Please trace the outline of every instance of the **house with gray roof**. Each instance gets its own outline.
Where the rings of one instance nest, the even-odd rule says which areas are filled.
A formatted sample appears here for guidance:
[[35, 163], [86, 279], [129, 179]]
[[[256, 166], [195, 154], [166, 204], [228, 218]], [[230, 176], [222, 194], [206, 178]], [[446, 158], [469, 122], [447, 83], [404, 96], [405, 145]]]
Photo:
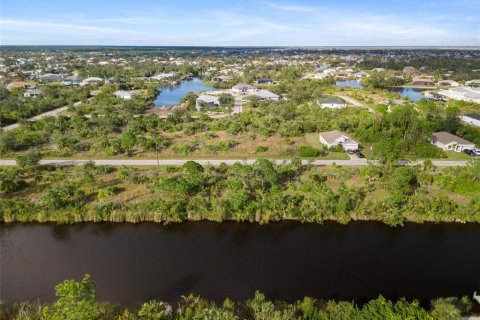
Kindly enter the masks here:
[[329, 148], [334, 147], [340, 145], [346, 150], [358, 150], [359, 143], [354, 140], [348, 135], [338, 130], [332, 130], [334, 131], [323, 132], [319, 134], [319, 139], [321, 143]]
[[471, 142], [452, 134], [448, 132], [436, 132], [432, 134], [432, 144], [446, 151], [462, 152], [463, 150], [467, 150], [474, 149], [475, 145]]
[[42, 94], [42, 91], [39, 89], [33, 88], [35, 89], [27, 89], [24, 93], [24, 97], [36, 97]]
[[137, 95], [136, 92], [132, 91], [129, 91], [119, 90], [114, 93], [114, 95], [117, 97], [125, 100], [129, 100], [133, 98], [133, 97]]
[[332, 98], [324, 98], [317, 101], [317, 105], [323, 109], [324, 108], [336, 109], [340, 108], [344, 108], [347, 106], [346, 103], [338, 99]]
[[218, 97], [217, 96], [202, 94], [204, 95], [200, 95], [196, 100], [196, 110], [200, 112], [203, 107], [216, 107], [220, 106], [220, 102]]
[[260, 90], [252, 94], [258, 96], [262, 101], [271, 100], [279, 100], [279, 95], [278, 95], [267, 90]]
[[256, 92], [260, 90], [256, 88], [251, 85], [242, 83], [241, 83], [232, 87], [232, 91], [235, 92], [245, 94], [251, 94]]

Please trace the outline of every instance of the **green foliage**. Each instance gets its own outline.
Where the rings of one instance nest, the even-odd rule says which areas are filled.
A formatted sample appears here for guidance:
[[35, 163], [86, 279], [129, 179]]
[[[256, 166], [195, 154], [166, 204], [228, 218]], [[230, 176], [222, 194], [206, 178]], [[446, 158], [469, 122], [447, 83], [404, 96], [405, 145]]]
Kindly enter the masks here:
[[322, 151], [318, 149], [308, 146], [300, 146], [298, 150], [298, 155], [301, 157], [311, 157], [311, 158], [320, 156], [321, 154], [322, 156]]
[[55, 289], [57, 298], [57, 301], [43, 309], [40, 319], [51, 320], [83, 320], [99, 319], [100, 314], [100, 309], [98, 305], [95, 301], [95, 285], [89, 275], [85, 275], [81, 281], [79, 282], [72, 280], [66, 280], [62, 283], [57, 285]]
[[30, 149], [30, 150], [20, 155], [16, 158], [17, 164], [19, 166], [22, 168], [34, 168], [38, 166], [42, 156], [41, 152], [36, 149]]

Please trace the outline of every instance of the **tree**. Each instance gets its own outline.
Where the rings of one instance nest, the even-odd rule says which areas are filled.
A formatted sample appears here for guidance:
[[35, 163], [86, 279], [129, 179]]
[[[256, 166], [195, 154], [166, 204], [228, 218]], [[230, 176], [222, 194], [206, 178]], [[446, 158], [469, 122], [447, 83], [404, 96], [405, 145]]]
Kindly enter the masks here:
[[55, 287], [56, 295], [59, 299], [51, 305], [45, 307], [41, 318], [47, 320], [85, 320], [98, 319], [100, 315], [100, 309], [98, 305], [95, 301], [96, 294], [95, 289], [95, 285], [87, 273], [80, 282], [73, 280], [66, 280]]
[[135, 135], [133, 133], [129, 132], [126, 132], [122, 134], [120, 139], [121, 141], [122, 148], [123, 148], [126, 154], [130, 156], [132, 152], [132, 149], [135, 145], [137, 140]]

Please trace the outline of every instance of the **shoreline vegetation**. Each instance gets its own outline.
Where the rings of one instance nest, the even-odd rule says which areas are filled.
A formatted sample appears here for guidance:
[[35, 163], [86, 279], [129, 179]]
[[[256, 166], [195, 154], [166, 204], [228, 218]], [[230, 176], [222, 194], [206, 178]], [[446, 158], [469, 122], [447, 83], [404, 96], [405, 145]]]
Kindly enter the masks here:
[[26, 302], [15, 304], [0, 303], [0, 319], [61, 319], [65, 320], [74, 319], [116, 319], [120, 320], [149, 319], [232, 319], [296, 319], [300, 320], [329, 319], [421, 319], [428, 320], [442, 319], [461, 320], [462, 316], [470, 314], [474, 303], [466, 296], [460, 298], [452, 297], [433, 299], [428, 306], [424, 306], [417, 300], [409, 301], [403, 298], [393, 301], [380, 296], [361, 305], [355, 302], [328, 300], [319, 300], [307, 297], [292, 303], [281, 301], [269, 301], [264, 294], [257, 291], [252, 298], [242, 302], [236, 302], [227, 298], [221, 303], [212, 302], [198, 296], [192, 295], [182, 296], [177, 303], [171, 303], [153, 300], [128, 307], [104, 302], [97, 302], [95, 284], [91, 279], [89, 275], [85, 275], [81, 281], [66, 280], [55, 287], [57, 299], [53, 303]]
[[191, 160], [181, 166], [168, 166], [160, 168], [144, 168], [96, 166], [89, 162], [81, 167], [63, 167], [55, 168], [38, 166], [39, 155], [32, 153], [22, 158], [18, 167], [0, 168], [0, 223], [25, 222], [50, 222], [65, 223], [88, 222], [142, 222], [175, 223], [204, 220], [217, 222], [228, 221], [265, 223], [288, 220], [313, 223], [333, 221], [345, 224], [351, 221], [379, 221], [392, 226], [400, 226], [407, 222], [435, 222], [480, 223], [480, 161], [473, 161], [464, 167], [436, 168], [427, 161], [420, 167], [397, 167], [390, 163], [359, 168], [335, 166], [327, 167], [304, 166], [298, 158], [285, 166], [276, 166], [266, 159], [259, 159], [252, 165], [235, 164], [231, 166], [203, 166]]

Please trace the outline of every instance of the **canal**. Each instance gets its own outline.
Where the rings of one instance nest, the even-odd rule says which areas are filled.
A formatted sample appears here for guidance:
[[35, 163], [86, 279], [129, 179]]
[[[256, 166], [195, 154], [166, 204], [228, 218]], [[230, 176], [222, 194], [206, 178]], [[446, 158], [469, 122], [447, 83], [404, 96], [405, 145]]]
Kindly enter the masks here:
[[379, 223], [354, 222], [346, 226], [330, 222], [322, 225], [285, 222], [266, 225], [231, 223], [191, 222], [166, 226], [151, 223], [131, 224], [88, 223], [71, 225], [27, 224], [0, 225], [0, 300], [11, 302], [30, 300], [51, 301], [54, 297], [54, 285], [68, 278], [79, 279], [88, 272], [97, 285], [97, 299], [126, 304], [155, 299], [174, 301], [184, 294], [194, 293], [210, 299], [221, 300], [227, 297], [237, 300], [250, 298], [258, 288], [272, 299], [297, 300], [307, 295], [319, 298], [352, 299], [359, 302], [382, 295], [391, 298], [401, 297], [427, 299], [439, 296], [470, 295], [480, 287], [480, 225], [440, 224], [408, 224], [404, 227], [393, 228]]
[[[402, 96], [410, 98], [413, 101], [417, 101], [422, 99], [426, 97], [423, 94], [424, 90], [416, 88], [407, 88], [409, 87], [403, 88], [396, 87], [394, 88], [389, 88], [388, 90], [392, 92], [396, 92]], [[361, 89], [365, 87], [357, 80], [337, 80], [335, 84], [336, 87], [344, 88], [348, 88]]]
[[179, 104], [182, 98], [183, 98], [190, 92], [194, 92], [194, 93], [213, 89], [213, 87], [204, 83], [201, 78], [194, 78], [192, 79], [183, 81], [176, 85], [164, 86], [159, 88], [160, 92], [155, 99], [154, 103], [156, 107], [169, 107], [174, 106]]

